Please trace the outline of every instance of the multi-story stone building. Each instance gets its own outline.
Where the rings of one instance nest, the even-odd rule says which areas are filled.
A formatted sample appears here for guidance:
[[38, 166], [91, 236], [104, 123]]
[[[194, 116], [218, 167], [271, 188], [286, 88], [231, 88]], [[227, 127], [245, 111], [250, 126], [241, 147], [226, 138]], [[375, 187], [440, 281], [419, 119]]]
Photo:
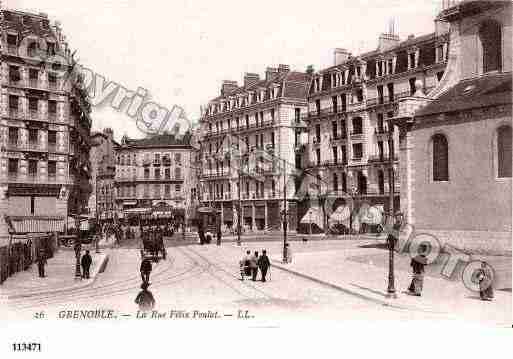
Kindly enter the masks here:
[[5, 217], [13, 232], [46, 232], [63, 230], [64, 221], [68, 215], [78, 215], [85, 213], [90, 190], [89, 139], [91, 126], [90, 109], [86, 94], [78, 85], [76, 76], [71, 76], [73, 61], [70, 50], [58, 22], [51, 24], [46, 14], [35, 14], [11, 10], [0, 9], [1, 36], [0, 93], [0, 182], [2, 189], [0, 193], [0, 233], [6, 233]]
[[512, 1], [468, 1], [451, 2], [439, 15], [440, 20], [450, 23], [450, 48], [446, 74], [436, 88], [429, 94], [420, 93], [415, 97], [403, 99], [399, 107], [399, 114], [394, 121], [400, 126], [401, 207], [409, 224], [413, 225], [418, 233], [429, 233], [439, 241], [465, 250], [465, 253], [511, 253], [512, 237], [512, 57]]
[[[310, 180], [315, 181], [323, 193], [329, 193], [343, 197], [349, 195], [359, 199], [353, 203], [357, 205], [364, 203], [379, 206], [388, 211], [389, 184], [388, 177], [389, 149], [387, 119], [395, 116], [398, 100], [415, 92], [415, 82], [421, 81], [423, 89], [428, 92], [439, 83], [446, 67], [449, 42], [446, 25], [437, 21], [433, 33], [417, 37], [411, 35], [403, 41], [391, 31], [380, 36], [376, 50], [354, 56], [344, 49], [336, 49], [334, 53], [334, 66], [321, 70], [313, 75], [308, 97], [309, 110], [305, 117], [309, 127], [309, 145], [307, 150], [308, 156], [306, 167], [319, 177], [309, 176]], [[395, 208], [399, 207], [399, 186], [397, 153], [398, 134], [396, 130], [392, 136], [395, 144], [394, 159], [394, 172], [397, 179], [394, 186]]]
[[[289, 65], [279, 65], [278, 68], [267, 68], [265, 78], [261, 80], [258, 74], [245, 73], [243, 86], [239, 86], [236, 81], [224, 81], [221, 88], [220, 95], [209, 102], [202, 114], [201, 123], [202, 134], [201, 141], [202, 172], [200, 198], [203, 204], [214, 206], [220, 211], [222, 223], [230, 227], [236, 226], [238, 221], [238, 205], [241, 200], [241, 224], [253, 230], [278, 229], [282, 221], [280, 215], [284, 205], [284, 183], [288, 183], [287, 192], [288, 222], [290, 230], [295, 230], [297, 221], [297, 210], [293, 172], [297, 164], [301, 162], [301, 156], [296, 156], [294, 149], [298, 138], [297, 134], [301, 116], [307, 109], [307, 95], [310, 78], [309, 74], [290, 70]], [[267, 166], [252, 166], [265, 161]], [[234, 148], [238, 154], [232, 153]]]
[[115, 182], [117, 193], [116, 199], [117, 203], [118, 217], [130, 221], [130, 218], [139, 218], [139, 215], [150, 215], [160, 212], [160, 216], [185, 216], [185, 210], [190, 203], [195, 191], [195, 182], [188, 175], [190, 171], [189, 167], [192, 162], [191, 134], [187, 133], [182, 136], [176, 136], [172, 134], [162, 134], [140, 139], [131, 139], [125, 136], [122, 138], [120, 146], [115, 149], [116, 157], [116, 169]]
[[113, 138], [113, 131], [109, 127], [100, 132], [92, 133], [91, 139], [92, 147], [90, 153], [90, 160], [92, 168], [91, 182], [92, 186], [92, 192], [89, 201], [89, 213], [94, 217], [101, 221], [114, 221], [116, 210], [116, 201], [115, 178], [116, 161], [115, 150], [119, 145]]

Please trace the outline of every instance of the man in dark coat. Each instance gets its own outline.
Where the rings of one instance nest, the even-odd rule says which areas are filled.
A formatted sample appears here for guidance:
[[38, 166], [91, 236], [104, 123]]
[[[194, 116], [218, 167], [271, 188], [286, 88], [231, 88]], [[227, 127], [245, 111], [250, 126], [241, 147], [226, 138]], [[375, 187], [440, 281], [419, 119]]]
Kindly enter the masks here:
[[420, 254], [413, 258], [412, 259], [410, 265], [412, 267], [413, 275], [412, 281], [408, 289], [409, 293], [413, 295], [420, 296], [423, 289], [424, 273], [424, 268], [427, 263], [427, 256], [426, 258], [427, 247], [424, 245], [420, 245], [419, 248]]
[[82, 278], [89, 279], [90, 277], [90, 267], [92, 263], [92, 258], [90, 254], [89, 250], [86, 250], [86, 253], [82, 256], [81, 260], [82, 272]]
[[150, 274], [152, 270], [152, 266], [151, 261], [147, 258], [143, 258], [140, 268], [141, 276], [143, 283], [149, 283], [149, 280]]
[[480, 295], [481, 300], [486, 301], [492, 301], [494, 297], [493, 290], [493, 272], [490, 267], [485, 261], [481, 262], [481, 267], [476, 274], [479, 285]]
[[40, 248], [39, 251], [37, 259], [39, 276], [40, 277], [42, 278], [45, 277], [45, 266], [47, 262], [45, 250], [42, 248]]
[[257, 276], [258, 272], [258, 251], [255, 251], [254, 255], [250, 257], [250, 266], [252, 273], [252, 280], [255, 281], [256, 281]]
[[141, 286], [141, 291], [137, 296], [135, 300], [135, 303], [139, 305], [139, 309], [142, 311], [148, 311], [153, 310], [155, 304], [155, 300], [153, 294], [148, 290], [149, 284], [150, 283], [144, 282]]
[[258, 267], [260, 268], [261, 274], [261, 281], [264, 282], [266, 281], [266, 275], [268, 270], [270, 266], [270, 261], [266, 253], [266, 250], [263, 250], [261, 255], [258, 260]]

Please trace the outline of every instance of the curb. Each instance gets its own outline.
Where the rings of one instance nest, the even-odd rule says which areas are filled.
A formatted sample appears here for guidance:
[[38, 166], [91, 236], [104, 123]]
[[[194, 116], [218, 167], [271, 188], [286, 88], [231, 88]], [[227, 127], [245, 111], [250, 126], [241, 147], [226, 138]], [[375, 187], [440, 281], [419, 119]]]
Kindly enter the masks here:
[[273, 267], [275, 267], [281, 270], [297, 276], [317, 283], [321, 285], [326, 286], [350, 295], [355, 296], [361, 299], [392, 308], [406, 310], [418, 310], [418, 308], [412, 308], [404, 306], [393, 304], [385, 300], [382, 300], [356, 292], [340, 286], [320, 279], [291, 269], [285, 267], [281, 265], [276, 264], [276, 261], [271, 261]]
[[98, 270], [95, 270], [92, 274], [93, 278], [86, 282], [82, 282], [78, 284], [66, 287], [49, 290], [37, 291], [27, 293], [7, 295], [3, 297], [8, 300], [24, 298], [38, 295], [53, 294], [59, 293], [71, 290], [77, 289], [81, 289], [89, 286], [93, 284], [96, 280], [99, 273], [103, 273], [108, 263], [109, 257], [109, 253], [105, 253], [103, 257], [102, 261], [98, 267], [97, 266]]

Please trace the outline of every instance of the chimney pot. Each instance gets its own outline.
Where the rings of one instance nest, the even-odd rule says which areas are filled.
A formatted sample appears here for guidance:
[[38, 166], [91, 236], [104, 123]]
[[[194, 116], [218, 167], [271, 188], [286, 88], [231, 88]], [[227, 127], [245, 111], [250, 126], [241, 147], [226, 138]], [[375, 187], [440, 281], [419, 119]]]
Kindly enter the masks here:
[[245, 73], [244, 78], [244, 87], [247, 87], [252, 85], [261, 80], [259, 74], [255, 73]]

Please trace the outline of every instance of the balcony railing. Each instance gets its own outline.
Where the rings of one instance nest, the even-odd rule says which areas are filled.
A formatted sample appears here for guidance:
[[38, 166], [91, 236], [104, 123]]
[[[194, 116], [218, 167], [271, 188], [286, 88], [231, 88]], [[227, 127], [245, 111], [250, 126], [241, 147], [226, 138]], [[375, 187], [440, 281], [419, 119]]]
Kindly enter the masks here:
[[21, 118], [23, 116], [23, 112], [21, 111], [17, 108], [9, 108], [9, 117], [14, 118]]
[[57, 113], [55, 112], [48, 112], [47, 115], [48, 120], [51, 121], [56, 121], [57, 119]]
[[37, 88], [39, 87], [39, 83], [38, 79], [29, 79], [29, 87], [33, 88]]

